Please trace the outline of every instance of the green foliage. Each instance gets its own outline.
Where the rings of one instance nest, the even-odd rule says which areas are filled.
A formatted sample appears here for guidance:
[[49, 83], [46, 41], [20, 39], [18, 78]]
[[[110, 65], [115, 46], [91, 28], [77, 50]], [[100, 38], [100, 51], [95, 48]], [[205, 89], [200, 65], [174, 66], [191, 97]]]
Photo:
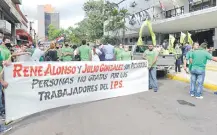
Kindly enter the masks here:
[[122, 33], [123, 31], [123, 36], [122, 40], [124, 41], [125, 36], [125, 32], [127, 29], [125, 25], [125, 18], [129, 16], [131, 14], [129, 14], [127, 9], [121, 8], [123, 9], [119, 9], [117, 5], [109, 2], [107, 2], [105, 6], [106, 7], [105, 10], [105, 14], [107, 17], [107, 23], [105, 27], [105, 31], [107, 32], [111, 32], [110, 31], [118, 33], [118, 31], [122, 29], [123, 30]]
[[[104, 27], [104, 22], [108, 20], [108, 23], [105, 28], [106, 31], [117, 31], [121, 29], [126, 29], [125, 24], [125, 18], [128, 14], [128, 11], [125, 9], [118, 9], [118, 5], [114, 3], [106, 2], [104, 5], [104, 0], [90, 0], [86, 2], [85, 2], [83, 6], [83, 10], [85, 11], [85, 18], [76, 25], [76, 27], [70, 27], [65, 30], [59, 30], [55, 29], [55, 27], [51, 26], [53, 25], [49, 26], [49, 39], [54, 39], [60, 35], [60, 34], [64, 34], [67, 41], [78, 44], [79, 43], [81, 43], [81, 40], [85, 39], [90, 42], [94, 42], [99, 39], [104, 39], [102, 40], [106, 42], [108, 41], [113, 43], [114, 42], [119, 42], [116, 38], [112, 37], [103, 37]], [[115, 38], [113, 42], [111, 38]]]
[[48, 38], [49, 40], [53, 40], [57, 38], [63, 34], [64, 30], [62, 29], [56, 29], [56, 27], [51, 24], [48, 26]]

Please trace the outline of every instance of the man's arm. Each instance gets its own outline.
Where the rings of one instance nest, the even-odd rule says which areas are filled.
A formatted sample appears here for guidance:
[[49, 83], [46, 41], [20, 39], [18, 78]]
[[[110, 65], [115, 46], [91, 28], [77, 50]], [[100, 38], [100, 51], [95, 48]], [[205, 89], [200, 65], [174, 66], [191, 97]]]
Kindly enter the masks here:
[[212, 60], [216, 62], [217, 62], [217, 57], [212, 57]]
[[143, 58], [144, 60], [148, 59], [146, 57], [146, 52], [144, 52], [143, 55], [142, 59]]
[[27, 54], [31, 55], [31, 53], [29, 52], [17, 52], [19, 53], [15, 52], [16, 53], [12, 54], [12, 57], [14, 57]]
[[158, 57], [158, 56], [159, 55], [156, 55], [154, 60], [151, 66], [152, 68], [153, 66], [157, 61]]

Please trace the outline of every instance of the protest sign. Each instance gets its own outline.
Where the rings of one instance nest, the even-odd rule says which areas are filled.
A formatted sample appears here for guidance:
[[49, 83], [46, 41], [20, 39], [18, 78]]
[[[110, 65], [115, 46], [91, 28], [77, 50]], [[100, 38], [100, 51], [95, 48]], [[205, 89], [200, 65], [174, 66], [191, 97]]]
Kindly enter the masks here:
[[8, 122], [39, 112], [49, 109], [74, 104], [92, 101], [127, 95], [145, 91], [148, 91], [148, 74], [147, 61], [142, 60], [140, 61], [120, 61], [98, 62], [36, 62], [14, 63], [10, 66], [5, 69], [5, 79], [9, 84], [8, 88], [5, 90], [6, 110], [6, 122]]

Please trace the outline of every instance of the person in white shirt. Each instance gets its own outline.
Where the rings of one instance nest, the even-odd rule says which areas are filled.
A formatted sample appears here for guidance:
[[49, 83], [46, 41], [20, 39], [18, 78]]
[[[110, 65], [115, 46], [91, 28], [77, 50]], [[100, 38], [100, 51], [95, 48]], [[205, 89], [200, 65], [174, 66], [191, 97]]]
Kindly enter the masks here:
[[99, 57], [102, 53], [95, 45], [92, 50], [92, 61], [100, 61], [100, 58]]
[[32, 60], [35, 61], [39, 61], [42, 56], [44, 56], [45, 53], [44, 48], [41, 44], [40, 46], [36, 46], [36, 48], [33, 54], [32, 55]]
[[16, 62], [17, 62], [31, 61], [31, 53], [29, 52], [27, 52], [27, 48], [26, 44], [23, 45], [11, 56], [16, 58]]

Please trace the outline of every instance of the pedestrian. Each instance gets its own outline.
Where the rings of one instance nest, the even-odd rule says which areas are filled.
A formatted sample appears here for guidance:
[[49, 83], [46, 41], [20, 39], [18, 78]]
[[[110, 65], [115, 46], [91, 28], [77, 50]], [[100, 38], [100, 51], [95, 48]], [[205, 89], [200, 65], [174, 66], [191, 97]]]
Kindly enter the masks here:
[[74, 57], [73, 61], [80, 61], [80, 55], [78, 53], [78, 46], [77, 45], [73, 45], [73, 51], [74, 49], [73, 55], [73, 59]]
[[103, 51], [104, 46], [105, 45], [101, 44], [100, 43], [99, 48], [102, 54], [99, 56], [100, 60], [101, 61], [105, 61], [105, 56], [104, 49]]
[[43, 45], [44, 44], [39, 44], [38, 46], [37, 44], [33, 54], [32, 55], [32, 60], [34, 61], [38, 61], [36, 62], [40, 61], [43, 61], [45, 59], [43, 58], [45, 54], [47, 51], [47, 49], [45, 52]]
[[45, 55], [45, 61], [58, 61], [57, 50], [55, 48], [56, 44], [55, 46], [55, 43], [51, 43], [50, 46], [50, 47]]
[[[186, 55], [186, 57], [184, 61], [184, 69], [187, 73], [191, 73], [192, 67], [192, 62], [191, 64], [190, 59], [194, 50], [197, 50], [199, 47], [199, 43], [195, 42], [193, 45], [193, 48], [189, 51], [188, 52]], [[188, 67], [188, 71], [187, 69]]]
[[105, 55], [105, 61], [113, 61], [115, 58], [114, 51], [115, 53], [114, 48], [114, 46], [110, 45], [112, 44], [108, 44], [103, 46], [103, 51]]
[[92, 50], [92, 61], [100, 61], [99, 57], [102, 53], [95, 45]]
[[65, 45], [61, 50], [62, 55], [61, 53], [62, 56], [61, 59], [63, 61], [72, 61], [73, 57], [73, 54], [74, 50], [70, 47], [68, 43], [65, 43]]
[[128, 61], [132, 60], [132, 54], [130, 50], [129, 52], [129, 46], [126, 46], [125, 44], [124, 49], [125, 50], [121, 51], [121, 56], [120, 54], [121, 60], [122, 61]]
[[148, 45], [148, 49], [146, 50], [145, 51], [143, 57], [143, 58], [147, 60], [149, 65], [148, 64], [149, 72], [149, 89], [154, 89], [154, 92], [157, 92], [158, 91], [157, 76], [157, 68], [156, 70], [157, 64], [156, 64], [158, 57], [158, 51], [157, 53], [154, 49], [154, 46], [152, 45]]
[[124, 50], [123, 47], [122, 43], [121, 45], [120, 43], [119, 47], [115, 48], [115, 59], [116, 61], [120, 61], [121, 59], [121, 55]]
[[[191, 56], [190, 61], [192, 63], [191, 76], [191, 83], [190, 94], [193, 98], [195, 95], [197, 99], [203, 99], [202, 93], [203, 91], [203, 86], [205, 77], [205, 73], [206, 65], [208, 60], [212, 60], [216, 62], [217, 62], [217, 57], [213, 57], [210, 53], [206, 51], [207, 45], [207, 43], [202, 43], [198, 49], [193, 51], [192, 56], [191, 54], [190, 58]], [[196, 83], [197, 81], [197, 85]]]
[[56, 47], [58, 60], [61, 61], [62, 55], [62, 49], [61, 49], [59, 44], [57, 44]]
[[[2, 69], [0, 73], [0, 108], [1, 112], [0, 110], [0, 115], [2, 118], [2, 120], [5, 120], [5, 108], [2, 102], [3, 101], [2, 97], [3, 91], [4, 88], [5, 90], [8, 86], [8, 84], [5, 80], [4, 82], [3, 73], [3, 66], [5, 67], [11, 65], [11, 63], [9, 59], [8, 59], [4, 61], [3, 62], [2, 54], [4, 53], [0, 48], [0, 60], [2, 68]], [[8, 131], [12, 129], [12, 127], [8, 127], [2, 124], [0, 124], [0, 133], [6, 133]]]
[[26, 44], [24, 42], [19, 49], [14, 53], [13, 52], [12, 57], [16, 59], [16, 63], [17, 62], [32, 61], [31, 52], [28, 52], [27, 48], [28, 48]]
[[77, 55], [78, 53], [80, 56], [80, 60], [83, 61], [92, 61], [92, 57], [91, 48], [86, 44], [86, 40], [82, 40], [82, 44], [78, 49]]
[[175, 65], [175, 70], [176, 74], [177, 72], [181, 72], [181, 62], [182, 64], [181, 59], [182, 55], [182, 51], [178, 44], [176, 44], [175, 51], [175, 60], [176, 58]]

